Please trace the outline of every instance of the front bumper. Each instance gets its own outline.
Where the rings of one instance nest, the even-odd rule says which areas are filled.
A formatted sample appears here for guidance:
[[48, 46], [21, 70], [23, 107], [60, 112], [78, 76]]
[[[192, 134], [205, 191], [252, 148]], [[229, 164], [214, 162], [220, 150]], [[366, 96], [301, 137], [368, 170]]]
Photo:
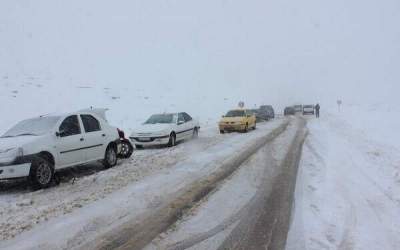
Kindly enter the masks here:
[[136, 145], [150, 146], [159, 145], [164, 145], [169, 143], [169, 136], [163, 136], [161, 137], [130, 137], [131, 142]]
[[21, 164], [7, 166], [4, 166], [0, 167], [0, 179], [9, 179], [16, 178], [25, 177], [29, 176], [31, 165], [31, 163], [25, 163]]
[[245, 129], [246, 125], [244, 124], [220, 124], [219, 127], [220, 131], [241, 131]]

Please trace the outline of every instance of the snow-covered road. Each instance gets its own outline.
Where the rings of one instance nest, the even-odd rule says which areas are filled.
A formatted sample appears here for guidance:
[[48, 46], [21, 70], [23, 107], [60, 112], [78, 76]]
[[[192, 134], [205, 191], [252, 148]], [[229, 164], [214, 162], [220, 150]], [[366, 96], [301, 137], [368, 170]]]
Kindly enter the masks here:
[[136, 151], [132, 160], [125, 161], [115, 168], [105, 171], [96, 171], [96, 167], [91, 168], [95, 174], [80, 176], [74, 181], [69, 179], [59, 186], [35, 192], [19, 188], [3, 189], [0, 195], [0, 235], [1, 239], [0, 248], [9, 249], [66, 249], [77, 248], [98, 236], [122, 225], [123, 223], [142, 216], [177, 196], [180, 190], [202, 176], [206, 176], [216, 170], [227, 159], [238, 154], [250, 145], [269, 134], [275, 129], [286, 124], [286, 119], [279, 119], [259, 126], [257, 130], [246, 134], [233, 134], [219, 135], [215, 128], [205, 129], [198, 140], [183, 143], [174, 148], [165, 148]]
[[[353, 124], [358, 124], [359, 127], [366, 128], [374, 127], [373, 124], [361, 124], [352, 120], [361, 120], [359, 112], [354, 115], [342, 118], [335, 114], [324, 116], [319, 120], [310, 119], [308, 125], [310, 133], [305, 143], [297, 185], [294, 219], [288, 241], [287, 250], [295, 250], [346, 249], [395, 250], [400, 249], [400, 150], [385, 143], [385, 137], [378, 137], [379, 131], [371, 131], [372, 139], [367, 129], [363, 131], [354, 128]], [[387, 123], [393, 118], [387, 117]], [[374, 114], [366, 114], [370, 117]], [[379, 130], [378, 126], [373, 130]]]

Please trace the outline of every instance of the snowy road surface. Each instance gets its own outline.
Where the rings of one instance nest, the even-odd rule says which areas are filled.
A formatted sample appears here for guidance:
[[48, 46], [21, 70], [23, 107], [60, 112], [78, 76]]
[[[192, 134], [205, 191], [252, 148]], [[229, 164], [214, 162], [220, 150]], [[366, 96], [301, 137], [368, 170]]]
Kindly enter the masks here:
[[101, 171], [62, 183], [60, 186], [35, 192], [18, 188], [5, 189], [1, 193], [0, 199], [1, 223], [1, 237], [0, 248], [9, 249], [66, 249], [77, 248], [94, 240], [97, 236], [111, 231], [120, 227], [125, 223], [143, 217], [177, 197], [186, 187], [195, 181], [216, 172], [223, 163], [236, 155], [240, 155], [244, 150], [258, 141], [262, 140], [272, 132], [278, 130], [283, 131], [287, 125], [287, 120], [283, 119], [276, 120], [259, 126], [257, 130], [246, 134], [235, 134], [219, 135], [215, 129], [205, 129], [198, 140], [186, 142], [172, 149], [166, 148], [146, 150], [136, 152], [133, 159], [123, 163], [115, 168], [105, 171]]
[[[311, 117], [307, 118], [307, 129], [303, 128], [304, 120], [300, 118], [278, 119], [258, 126], [258, 130], [245, 134], [236, 133], [220, 135], [214, 127], [203, 130], [199, 139], [182, 143], [173, 148], [154, 148], [136, 151], [132, 159], [122, 162], [115, 168], [106, 170], [96, 165], [65, 172], [61, 185], [44, 190], [32, 192], [21, 183], [0, 185], [0, 249], [144, 249], [148, 250], [169, 249], [285, 249], [289, 250], [346, 249], [398, 250], [400, 246], [400, 150], [392, 140], [385, 142], [376, 130], [371, 138], [368, 129], [362, 131], [348, 118], [330, 114], [318, 120]], [[310, 132], [301, 148], [306, 131]]]

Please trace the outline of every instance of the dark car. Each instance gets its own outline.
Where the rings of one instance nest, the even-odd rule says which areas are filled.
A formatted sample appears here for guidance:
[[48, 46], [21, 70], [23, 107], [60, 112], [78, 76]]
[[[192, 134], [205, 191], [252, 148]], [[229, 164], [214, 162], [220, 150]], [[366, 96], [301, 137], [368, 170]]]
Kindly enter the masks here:
[[256, 120], [257, 122], [261, 122], [268, 121], [270, 119], [269, 116], [268, 112], [265, 110], [255, 109], [251, 109], [250, 112], [255, 114], [256, 116]]
[[303, 108], [303, 115], [314, 115], [315, 113], [315, 109], [314, 105], [304, 105]]
[[266, 112], [267, 115], [269, 119], [274, 119], [275, 117], [275, 113], [273, 107], [270, 105], [262, 105], [262, 107], [261, 105], [259, 109], [261, 113], [262, 112]]
[[286, 116], [291, 115], [295, 115], [296, 112], [294, 107], [286, 107], [284, 110], [284, 115]]
[[301, 105], [294, 105], [293, 107], [295, 111], [295, 113], [302, 113], [303, 111], [303, 106]]

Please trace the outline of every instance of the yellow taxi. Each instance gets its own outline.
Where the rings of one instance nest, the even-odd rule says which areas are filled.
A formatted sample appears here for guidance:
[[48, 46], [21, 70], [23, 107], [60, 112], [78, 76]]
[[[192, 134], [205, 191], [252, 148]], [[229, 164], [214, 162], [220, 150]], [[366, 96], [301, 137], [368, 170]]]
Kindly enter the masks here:
[[236, 109], [234, 110], [230, 110], [226, 115], [222, 117], [221, 121], [219, 123], [219, 127], [220, 133], [231, 132], [235, 131], [244, 132], [248, 132], [249, 129], [256, 129], [256, 115], [251, 110], [245, 109]]

